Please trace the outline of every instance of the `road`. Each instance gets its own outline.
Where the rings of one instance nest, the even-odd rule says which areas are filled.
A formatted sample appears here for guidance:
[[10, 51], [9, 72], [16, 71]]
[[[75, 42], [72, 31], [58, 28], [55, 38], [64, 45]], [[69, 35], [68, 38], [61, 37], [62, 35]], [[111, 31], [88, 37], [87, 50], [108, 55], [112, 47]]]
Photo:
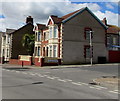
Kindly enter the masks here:
[[93, 85], [89, 84], [93, 79], [98, 78], [104, 76], [117, 76], [118, 74], [118, 65], [112, 65], [85, 67], [80, 67], [60, 68], [21, 68], [5, 67], [3, 64], [2, 73], [2, 98], [5, 99], [118, 99], [118, 89], [114, 88], [104, 87], [96, 85]]

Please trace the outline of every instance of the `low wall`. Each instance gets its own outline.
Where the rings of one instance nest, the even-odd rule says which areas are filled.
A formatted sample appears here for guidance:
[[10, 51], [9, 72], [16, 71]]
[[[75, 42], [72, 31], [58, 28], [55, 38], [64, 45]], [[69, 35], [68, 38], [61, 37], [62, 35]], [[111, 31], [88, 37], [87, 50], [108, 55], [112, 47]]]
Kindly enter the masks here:
[[19, 60], [18, 64], [21, 65], [32, 65], [32, 56], [26, 55], [19, 55]]
[[14, 64], [18, 65], [18, 61], [20, 60], [17, 59], [9, 59], [9, 64]]
[[35, 65], [38, 66], [42, 66], [40, 67], [45, 66], [50, 66], [61, 65], [61, 59], [55, 58], [43, 57], [45, 58], [39, 57], [35, 57], [34, 62], [35, 60]]
[[31, 56], [21, 55], [20, 54], [19, 59], [11, 59], [9, 60], [9, 64], [24, 65], [32, 65], [32, 57]]

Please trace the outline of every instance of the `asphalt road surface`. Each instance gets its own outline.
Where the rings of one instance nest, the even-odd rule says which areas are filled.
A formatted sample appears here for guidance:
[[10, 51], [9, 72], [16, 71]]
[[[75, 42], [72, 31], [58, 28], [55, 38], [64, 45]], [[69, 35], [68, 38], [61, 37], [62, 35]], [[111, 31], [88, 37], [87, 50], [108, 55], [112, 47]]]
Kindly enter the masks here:
[[22, 68], [9, 66], [9, 67], [3, 65], [2, 72], [2, 99], [118, 99], [118, 89], [116, 88], [105, 87], [98, 85], [92, 85], [88, 83], [91, 83], [93, 79], [99, 78], [103, 76], [118, 76], [118, 65], [107, 65], [87, 67], [80, 67], [60, 68]]

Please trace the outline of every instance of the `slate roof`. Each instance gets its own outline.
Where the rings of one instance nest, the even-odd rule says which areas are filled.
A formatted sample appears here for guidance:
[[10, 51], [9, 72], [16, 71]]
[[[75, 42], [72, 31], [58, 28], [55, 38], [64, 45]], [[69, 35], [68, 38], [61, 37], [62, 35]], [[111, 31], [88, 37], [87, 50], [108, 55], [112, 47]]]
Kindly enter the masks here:
[[38, 24], [37, 22], [38, 29], [45, 29], [46, 27], [46, 25], [42, 24]]
[[[85, 10], [87, 10], [99, 23], [106, 29], [108, 28], [102, 23], [103, 22], [99, 20], [87, 7], [84, 8], [82, 8], [73, 12], [68, 14], [61, 17], [60, 17], [53, 15], [50, 16], [55, 24], [64, 23], [66, 22], [77, 15], [81, 13]], [[43, 24], [38, 25], [41, 27], [43, 27], [41, 25]]]
[[118, 34], [119, 30], [120, 32], [120, 27], [113, 25], [106, 25], [108, 26], [107, 33], [110, 34]]

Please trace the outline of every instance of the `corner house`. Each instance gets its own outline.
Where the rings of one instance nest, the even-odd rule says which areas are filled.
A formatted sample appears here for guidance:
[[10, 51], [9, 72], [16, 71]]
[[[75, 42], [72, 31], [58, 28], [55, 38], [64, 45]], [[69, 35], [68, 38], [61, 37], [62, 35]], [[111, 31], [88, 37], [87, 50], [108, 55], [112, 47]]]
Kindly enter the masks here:
[[[64, 16], [60, 17], [53, 15], [49, 16], [48, 20], [46, 25], [40, 24], [36, 24], [36, 26], [34, 28], [36, 38], [35, 41], [34, 55], [35, 59], [35, 65], [36, 65], [40, 66], [43, 61], [46, 63], [53, 63], [57, 62], [60, 64], [73, 64], [90, 63], [90, 59], [92, 55], [93, 61], [95, 63], [97, 63], [103, 60], [104, 60], [105, 63], [108, 59], [108, 53], [106, 47], [106, 27], [90, 10], [86, 7], [73, 12]], [[92, 45], [90, 48], [90, 34], [91, 32]]]

